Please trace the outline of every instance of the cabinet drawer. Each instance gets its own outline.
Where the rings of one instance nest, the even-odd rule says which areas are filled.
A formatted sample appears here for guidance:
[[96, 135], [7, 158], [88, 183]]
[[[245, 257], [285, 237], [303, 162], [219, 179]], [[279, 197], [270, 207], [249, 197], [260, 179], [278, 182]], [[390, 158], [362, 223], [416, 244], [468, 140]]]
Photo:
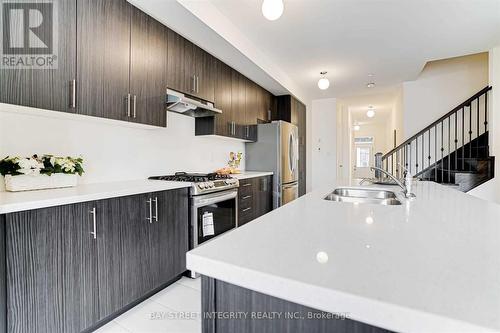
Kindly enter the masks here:
[[252, 195], [253, 188], [253, 184], [252, 179], [243, 179], [245, 180], [240, 180], [239, 191], [239, 197], [241, 198], [250, 195]]
[[238, 225], [240, 226], [249, 222], [254, 219], [254, 208], [250, 206], [248, 207], [239, 209], [239, 216]]
[[240, 195], [239, 198], [238, 202], [239, 206], [240, 209], [248, 207], [253, 205], [252, 204], [254, 199], [254, 196], [251, 194], [247, 194], [249, 195]]

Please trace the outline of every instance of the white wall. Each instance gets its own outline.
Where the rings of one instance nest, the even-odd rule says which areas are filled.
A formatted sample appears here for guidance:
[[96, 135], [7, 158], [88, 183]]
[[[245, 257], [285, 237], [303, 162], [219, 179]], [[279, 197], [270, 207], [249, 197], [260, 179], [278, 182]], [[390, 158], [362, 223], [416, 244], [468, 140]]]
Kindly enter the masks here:
[[492, 87], [492, 91], [490, 93], [488, 102], [489, 106], [489, 131], [490, 135], [489, 139], [490, 149], [490, 154], [496, 157], [495, 166], [495, 178], [484, 184], [477, 187], [468, 193], [477, 197], [500, 203], [500, 45], [489, 52], [489, 82]]
[[[405, 137], [404, 128], [404, 123], [403, 119], [404, 115], [404, 108], [403, 104], [404, 96], [403, 86], [401, 85], [397, 87], [393, 103], [392, 113], [391, 116], [392, 130], [396, 130], [396, 145], [400, 145], [404, 141]], [[392, 141], [393, 139], [393, 132], [390, 135]], [[393, 141], [389, 142], [393, 143]]]
[[350, 149], [352, 141], [351, 121], [350, 116], [347, 105], [342, 103], [337, 100], [337, 125], [336, 129], [337, 133], [337, 179], [349, 179], [351, 175], [351, 149]]
[[428, 125], [483, 88], [488, 85], [488, 52], [478, 54], [430, 62], [426, 65], [416, 81], [403, 82], [404, 95], [403, 98], [403, 108], [404, 136], [407, 138], [415, 134]]
[[[59, 155], [82, 155], [86, 161], [84, 165], [86, 172], [80, 180], [81, 183], [88, 183], [140, 179], [144, 179], [152, 175], [161, 175], [181, 171], [212, 171], [226, 165], [230, 151], [244, 151], [244, 143], [235, 140], [212, 137], [195, 137], [194, 118], [168, 112], [168, 128], [150, 129], [129, 127], [125, 122], [113, 121], [20, 107], [0, 103], [0, 158], [10, 155], [24, 155], [29, 156], [35, 153], [42, 154], [47, 153]], [[19, 110], [26, 112], [34, 111], [41, 112], [46, 116], [29, 115], [13, 112]], [[1, 187], [4, 181], [0, 181]]]
[[331, 98], [327, 99], [312, 100], [311, 117], [311, 188], [313, 190], [320, 187], [326, 183], [335, 181], [337, 172], [336, 151], [336, 146], [337, 136], [336, 132], [337, 124], [337, 111], [336, 99]]

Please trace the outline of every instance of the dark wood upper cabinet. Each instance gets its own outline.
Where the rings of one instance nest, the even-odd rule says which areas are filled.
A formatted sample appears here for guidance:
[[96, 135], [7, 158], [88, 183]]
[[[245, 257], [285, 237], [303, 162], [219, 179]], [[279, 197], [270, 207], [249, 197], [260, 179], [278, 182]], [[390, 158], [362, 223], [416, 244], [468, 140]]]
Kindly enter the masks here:
[[232, 131], [233, 114], [232, 105], [232, 96], [231, 92], [232, 82], [232, 77], [231, 68], [221, 61], [216, 60], [216, 75], [214, 91], [214, 96], [215, 106], [221, 110], [222, 110], [222, 114], [215, 117], [216, 123], [216, 134], [224, 136], [233, 136]]
[[[77, 7], [76, 0], [58, 1], [56, 8], [58, 20], [55, 28], [59, 32], [58, 37], [57, 54], [57, 68], [53, 69], [0, 69], [0, 102], [52, 110], [68, 112], [74, 112], [76, 111], [72, 104], [73, 96], [73, 80], [76, 80], [76, 39], [77, 34], [76, 29], [76, 13]], [[51, 33], [52, 32], [43, 30], [36, 32], [42, 35]], [[30, 1], [33, 2], [43, 2], [41, 1]]]
[[258, 92], [258, 104], [257, 121], [258, 123], [265, 122], [269, 121], [271, 118], [270, 109], [271, 111], [271, 94], [263, 88], [259, 86], [257, 86]]
[[252, 125], [257, 123], [258, 109], [258, 100], [257, 85], [252, 81], [246, 78], [245, 79], [245, 94], [246, 92], [245, 99], [245, 125]]
[[131, 101], [128, 97], [129, 91], [130, 47], [130, 21], [132, 5], [125, 1], [93, 0], [77, 0], [77, 79], [77, 109], [79, 114], [122, 120], [128, 120], [131, 115]]
[[184, 76], [185, 86], [183, 91], [189, 94], [211, 102], [214, 102], [214, 82], [216, 78], [215, 67], [215, 60], [212, 56], [196, 45], [187, 40], [184, 40]]
[[165, 26], [133, 6], [132, 12], [131, 25], [130, 80], [130, 92], [132, 96], [132, 120], [137, 122], [159, 126], [166, 126], [166, 110], [165, 103], [168, 73], [168, 30]]
[[256, 124], [270, 120], [269, 113], [271, 94], [229, 66], [124, 0], [68, 0], [58, 2], [58, 28], [59, 32], [58, 43], [58, 68], [53, 70], [32, 70], [26, 69], [0, 70], [0, 102], [75, 113], [92, 116], [146, 124], [156, 126], [166, 126], [166, 115], [165, 100], [167, 87], [216, 104], [224, 113], [212, 119], [196, 120], [196, 135], [214, 134], [249, 140], [256, 140]]
[[[169, 29], [168, 32], [168, 66], [167, 87], [182, 92], [186, 90], [186, 82], [184, 73], [185, 69], [185, 62], [186, 64], [184, 53], [185, 55], [185, 39], [174, 31]], [[188, 84], [193, 81], [188, 80]]]
[[198, 47], [195, 47], [196, 74], [197, 76], [197, 96], [205, 100], [214, 102], [214, 85], [216, 77], [215, 67], [216, 63], [214, 57], [205, 51]]
[[277, 96], [277, 110], [273, 116], [273, 120], [283, 120], [291, 123], [298, 126], [298, 113], [297, 109], [299, 101], [294, 98], [293, 96], [289, 95]]
[[196, 78], [195, 49], [196, 46], [191, 42], [185, 39], [184, 38], [183, 45], [184, 50], [183, 55], [185, 57], [181, 60], [184, 62], [184, 71], [183, 73], [184, 77], [183, 82], [184, 80], [184, 86], [181, 91], [194, 96], [197, 94]]

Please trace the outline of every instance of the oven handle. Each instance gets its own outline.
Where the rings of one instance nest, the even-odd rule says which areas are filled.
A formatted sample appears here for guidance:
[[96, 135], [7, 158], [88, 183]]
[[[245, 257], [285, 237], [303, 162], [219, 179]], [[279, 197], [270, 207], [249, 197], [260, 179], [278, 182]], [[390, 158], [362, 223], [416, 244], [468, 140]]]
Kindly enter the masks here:
[[209, 195], [201, 197], [197, 197], [193, 198], [193, 205], [196, 209], [197, 208], [224, 201], [237, 198], [237, 191], [231, 191], [233, 192], [223, 194], [215, 195]]

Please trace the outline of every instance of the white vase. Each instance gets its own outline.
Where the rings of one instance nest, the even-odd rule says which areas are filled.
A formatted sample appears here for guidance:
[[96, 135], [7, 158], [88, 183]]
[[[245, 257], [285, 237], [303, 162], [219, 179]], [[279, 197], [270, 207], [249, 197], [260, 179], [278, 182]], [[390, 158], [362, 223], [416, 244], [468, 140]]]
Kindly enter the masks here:
[[11, 192], [35, 190], [56, 188], [73, 187], [77, 185], [77, 174], [67, 174], [57, 173], [50, 176], [44, 174], [38, 175], [14, 175], [16, 176], [8, 175], [5, 176], [5, 186], [6, 190]]

